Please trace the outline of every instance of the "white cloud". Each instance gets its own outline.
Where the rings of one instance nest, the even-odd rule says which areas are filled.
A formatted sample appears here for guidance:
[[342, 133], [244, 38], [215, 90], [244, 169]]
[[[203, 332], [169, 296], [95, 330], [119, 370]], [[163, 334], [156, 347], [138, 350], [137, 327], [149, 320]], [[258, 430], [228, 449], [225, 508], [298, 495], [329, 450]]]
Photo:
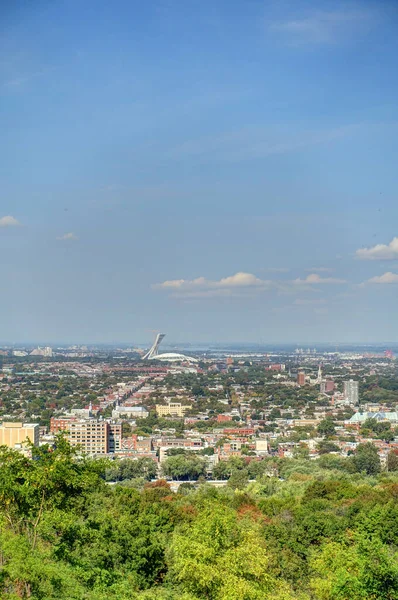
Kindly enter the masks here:
[[202, 297], [230, 295], [233, 293], [256, 289], [268, 289], [273, 286], [277, 287], [277, 284], [268, 280], [263, 280], [250, 273], [240, 272], [233, 275], [217, 280], [210, 280], [203, 277], [196, 278], [192, 280], [179, 279], [173, 280], [167, 280], [161, 283], [153, 285], [154, 289], [167, 290], [174, 293], [174, 295], [183, 295], [186, 297]]
[[[187, 282], [187, 281], [183, 279], [178, 279], [180, 280], [167, 280], [160, 284], [155, 284], [156, 287], [161, 288], [166, 288], [177, 289], [183, 287]], [[191, 282], [192, 284], [195, 280]]]
[[16, 218], [12, 216], [8, 215], [9, 216], [4, 216], [0, 218], [0, 227], [6, 227], [15, 226], [19, 226], [20, 224]]
[[57, 240], [77, 240], [78, 238], [74, 233], [70, 232], [68, 233], [66, 233], [61, 236], [57, 237]]
[[[308, 292], [319, 292], [319, 286], [323, 284], [342, 284], [347, 282], [342, 279], [327, 277], [322, 277], [314, 272], [303, 279], [288, 280], [274, 280], [262, 279], [250, 273], [243, 272], [239, 272], [235, 274], [218, 280], [211, 280], [204, 277], [199, 277], [191, 280], [185, 279], [168, 280], [152, 285], [153, 289], [166, 291], [175, 297], [193, 298], [198, 297], [235, 296], [246, 296], [267, 291], [273, 291], [279, 294], [295, 294], [301, 290]], [[324, 304], [324, 299], [318, 299], [316, 300], [299, 300], [295, 301], [295, 305], [304, 304]]]
[[396, 274], [391, 272], [387, 272], [380, 276], [376, 276], [368, 280], [367, 283], [376, 284], [398, 284], [398, 274]]
[[251, 274], [242, 272], [238, 272], [235, 275], [224, 278], [217, 282], [221, 287], [246, 287], [263, 285], [266, 281], [262, 280]]
[[311, 267], [313, 268], [308, 268], [304, 270], [308, 272], [318, 273], [327, 272], [332, 272], [334, 269], [326, 267]]
[[315, 273], [311, 273], [306, 278], [302, 279], [298, 278], [293, 281], [294, 284], [307, 285], [332, 284], [339, 284], [346, 283], [346, 280], [342, 279], [327, 277], [324, 278], [319, 275]]
[[394, 237], [392, 241], [388, 244], [378, 244], [372, 247], [368, 248], [362, 248], [357, 250], [356, 253], [357, 258], [361, 259], [370, 260], [391, 260], [398, 259], [398, 237]]
[[332, 44], [345, 39], [350, 39], [354, 33], [360, 33], [365, 31], [370, 28], [374, 24], [376, 20], [374, 11], [360, 9], [356, 10], [317, 11], [304, 17], [300, 15], [296, 18], [292, 18], [288, 20], [271, 23], [269, 29], [282, 35], [292, 44], [296, 45], [305, 44]]

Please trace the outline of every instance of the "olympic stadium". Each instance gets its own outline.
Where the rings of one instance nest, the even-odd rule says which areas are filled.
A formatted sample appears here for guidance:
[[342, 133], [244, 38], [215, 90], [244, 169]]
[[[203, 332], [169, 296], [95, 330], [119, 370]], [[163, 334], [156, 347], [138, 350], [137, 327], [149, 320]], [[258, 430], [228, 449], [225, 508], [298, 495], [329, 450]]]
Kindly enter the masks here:
[[143, 356], [143, 360], [157, 360], [165, 362], [181, 362], [196, 363], [199, 361], [197, 359], [178, 353], [159, 353], [159, 347], [161, 342], [166, 335], [162, 333], [158, 333], [154, 343], [148, 352]]

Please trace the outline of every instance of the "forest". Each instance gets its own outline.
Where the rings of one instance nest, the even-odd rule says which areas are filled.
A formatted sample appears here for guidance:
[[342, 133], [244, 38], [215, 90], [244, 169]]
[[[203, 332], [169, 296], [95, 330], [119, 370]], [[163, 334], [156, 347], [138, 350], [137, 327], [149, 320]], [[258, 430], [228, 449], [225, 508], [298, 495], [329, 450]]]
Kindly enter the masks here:
[[112, 467], [106, 460], [77, 459], [71, 446], [60, 436], [54, 449], [44, 446], [33, 450], [32, 459], [4, 447], [0, 449], [0, 595], [2, 599], [61, 600], [180, 600], [311, 600], [398, 600], [398, 476], [393, 473], [372, 471], [350, 472], [331, 457], [327, 460], [278, 459], [274, 461], [275, 477], [260, 472], [255, 481], [234, 486], [233, 477], [225, 487], [216, 490], [207, 483], [196, 486], [187, 482], [181, 484], [177, 492], [172, 492], [167, 480], [145, 481], [145, 477], [109, 484], [106, 475]]

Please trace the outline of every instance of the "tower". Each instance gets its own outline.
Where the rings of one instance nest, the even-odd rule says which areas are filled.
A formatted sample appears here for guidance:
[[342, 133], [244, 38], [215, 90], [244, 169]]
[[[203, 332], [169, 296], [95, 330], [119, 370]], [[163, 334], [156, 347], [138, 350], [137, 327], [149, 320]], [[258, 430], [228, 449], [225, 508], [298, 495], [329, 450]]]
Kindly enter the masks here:
[[166, 335], [162, 333], [158, 333], [157, 335], [154, 343], [148, 352], [144, 355], [142, 359], [144, 360], [148, 360], [153, 358], [157, 356], [158, 354], [159, 345], [165, 336]]
[[317, 379], [317, 383], [320, 384], [322, 380], [322, 371], [321, 364], [319, 364]]

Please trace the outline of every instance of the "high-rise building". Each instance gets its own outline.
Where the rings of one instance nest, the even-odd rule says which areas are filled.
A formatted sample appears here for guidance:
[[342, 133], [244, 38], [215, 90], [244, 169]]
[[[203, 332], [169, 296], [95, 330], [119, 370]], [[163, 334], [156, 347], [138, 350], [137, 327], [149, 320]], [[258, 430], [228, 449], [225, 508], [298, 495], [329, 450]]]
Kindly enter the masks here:
[[297, 375], [297, 384], [300, 386], [304, 386], [306, 381], [305, 380], [305, 373], [300, 371]]
[[28, 450], [28, 440], [35, 446], [39, 445], [39, 424], [24, 424], [20, 422], [3, 422], [0, 428], [0, 446], [4, 445], [10, 448], [27, 452]]
[[92, 419], [94, 420], [85, 420], [70, 422], [68, 426], [67, 437], [72, 446], [79, 446], [84, 453], [90, 454], [106, 454], [108, 451], [108, 424], [103, 421], [99, 421]]
[[359, 391], [358, 393], [359, 382], [351, 379], [344, 382], [344, 393], [345, 401], [350, 404], [357, 405], [359, 400]]
[[121, 451], [122, 431], [122, 425], [119, 421], [119, 423], [108, 423], [108, 452], [112, 453]]
[[104, 454], [117, 452], [121, 449], [122, 431], [122, 423], [111, 423], [94, 419], [78, 420], [65, 420], [62, 427], [58, 426], [58, 430], [63, 428], [66, 433], [66, 437], [72, 446], [79, 446], [82, 452], [90, 455], [97, 454]]

